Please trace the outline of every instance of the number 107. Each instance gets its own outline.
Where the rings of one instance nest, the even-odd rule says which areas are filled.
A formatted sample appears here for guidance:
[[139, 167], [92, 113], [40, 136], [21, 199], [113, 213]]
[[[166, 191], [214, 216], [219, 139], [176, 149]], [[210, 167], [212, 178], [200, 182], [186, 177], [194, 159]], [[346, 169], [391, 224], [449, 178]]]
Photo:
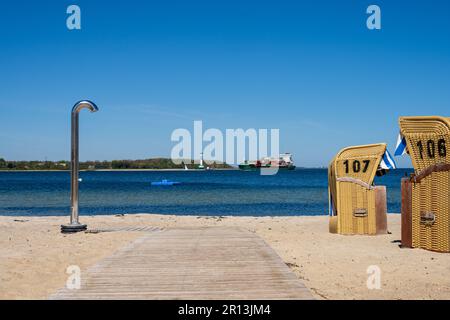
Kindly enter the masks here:
[[[363, 173], [367, 172], [368, 168], [370, 164], [370, 160], [362, 160], [362, 164], [361, 166], [361, 161], [357, 160], [353, 160], [351, 168], [355, 174], [361, 172], [361, 168]], [[345, 162], [344, 160], [345, 172], [349, 174], [350, 166], [349, 160], [346, 160]]]

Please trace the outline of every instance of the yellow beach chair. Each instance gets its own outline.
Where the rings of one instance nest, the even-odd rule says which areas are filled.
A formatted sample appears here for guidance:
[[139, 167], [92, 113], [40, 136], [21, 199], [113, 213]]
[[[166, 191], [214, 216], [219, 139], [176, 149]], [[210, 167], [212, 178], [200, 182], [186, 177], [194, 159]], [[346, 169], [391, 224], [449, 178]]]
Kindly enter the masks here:
[[402, 244], [408, 247], [421, 248], [434, 251], [445, 252], [450, 252], [450, 149], [450, 118], [431, 116], [423, 117], [400, 117], [399, 122], [401, 134], [406, 142], [406, 149], [410, 156], [415, 172], [410, 178], [402, 179]]
[[373, 182], [386, 151], [386, 144], [377, 144], [348, 147], [340, 151], [330, 163], [328, 175], [329, 185], [330, 215], [330, 232], [348, 235], [359, 234], [366, 234], [370, 235], [383, 234], [387, 233], [387, 215], [386, 186], [373, 186]]

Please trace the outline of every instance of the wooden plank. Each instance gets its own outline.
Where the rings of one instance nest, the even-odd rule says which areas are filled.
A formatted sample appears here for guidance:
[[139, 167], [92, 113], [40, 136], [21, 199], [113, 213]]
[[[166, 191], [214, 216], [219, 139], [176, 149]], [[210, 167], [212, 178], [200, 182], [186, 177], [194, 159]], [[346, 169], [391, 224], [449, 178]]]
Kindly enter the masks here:
[[217, 299], [312, 299], [310, 292], [281, 259], [262, 239], [255, 234], [240, 228], [220, 227], [205, 227], [199, 228], [170, 229], [145, 235], [82, 273], [80, 290], [61, 289], [49, 298], [54, 299], [196, 299], [200, 300]]
[[409, 178], [402, 178], [401, 183], [402, 204], [401, 205], [401, 243], [402, 247], [408, 248], [412, 248], [412, 183]]

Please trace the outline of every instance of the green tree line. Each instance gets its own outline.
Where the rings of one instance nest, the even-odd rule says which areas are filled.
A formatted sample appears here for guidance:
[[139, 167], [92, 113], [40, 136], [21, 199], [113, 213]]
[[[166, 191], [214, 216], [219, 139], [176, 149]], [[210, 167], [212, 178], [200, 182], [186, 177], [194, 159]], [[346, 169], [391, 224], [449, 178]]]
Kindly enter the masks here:
[[[79, 163], [80, 170], [123, 169], [182, 169], [186, 166], [190, 169], [194, 169], [199, 166], [192, 160], [188, 160], [179, 164], [174, 164], [171, 159], [165, 158], [151, 158], [153, 159], [133, 160], [94, 161], [87, 161]], [[8, 161], [0, 157], [0, 170], [70, 170], [70, 162], [65, 160], [57, 161]], [[231, 168], [231, 166], [223, 163], [218, 163], [214, 162], [208, 166], [214, 168]]]

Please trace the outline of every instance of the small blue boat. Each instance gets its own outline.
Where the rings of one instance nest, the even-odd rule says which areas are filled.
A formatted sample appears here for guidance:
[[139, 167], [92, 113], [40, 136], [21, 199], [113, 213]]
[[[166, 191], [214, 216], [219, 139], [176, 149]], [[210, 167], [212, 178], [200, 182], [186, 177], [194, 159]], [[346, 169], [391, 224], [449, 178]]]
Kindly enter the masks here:
[[166, 180], [168, 179], [163, 179], [163, 180], [151, 183], [152, 186], [170, 186], [182, 184], [180, 182], [172, 181]]

